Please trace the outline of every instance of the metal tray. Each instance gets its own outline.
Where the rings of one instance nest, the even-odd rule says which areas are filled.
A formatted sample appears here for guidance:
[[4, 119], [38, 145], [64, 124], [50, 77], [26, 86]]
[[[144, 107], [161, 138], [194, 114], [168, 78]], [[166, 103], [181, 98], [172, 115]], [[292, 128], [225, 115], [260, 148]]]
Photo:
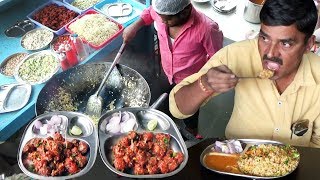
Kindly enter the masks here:
[[[177, 173], [183, 169], [186, 164], [188, 160], [188, 152], [186, 146], [180, 133], [178, 129], [173, 121], [170, 117], [163, 113], [157, 110], [150, 108], [124, 108], [122, 109], [115, 110], [105, 113], [100, 119], [98, 127], [99, 127], [98, 134], [99, 132], [99, 150], [103, 161], [108, 168], [115, 173], [121, 176], [132, 178], [162, 178], [171, 176]], [[126, 111], [130, 112], [134, 114], [137, 120], [138, 124], [137, 133], [142, 133], [148, 131], [147, 128], [148, 121], [155, 118], [158, 122], [158, 124], [152, 133], [165, 133], [171, 135], [170, 146], [174, 152], [182, 152], [184, 155], [184, 160], [177, 169], [169, 173], [163, 174], [140, 175], [136, 175], [131, 172], [123, 172], [118, 170], [114, 168], [113, 163], [112, 146], [116, 144], [118, 140], [128, 133], [118, 134], [107, 134], [105, 128], [109, 117], [115, 113], [119, 113], [119, 111], [123, 112]]]
[[29, 20], [23, 20], [19, 22], [18, 22], [14, 25], [5, 30], [5, 35], [8, 37], [18, 37], [23, 35], [27, 32], [35, 28], [35, 24]]
[[[283, 176], [271, 177], [253, 176], [255, 175], [240, 174], [222, 171], [217, 170], [209, 167], [205, 164], [204, 159], [205, 155], [210, 154], [208, 153], [213, 152], [212, 149], [214, 146], [214, 142], [213, 144], [208, 146], [201, 154], [200, 157], [200, 161], [203, 167], [207, 168], [207, 169], [220, 174], [230, 175], [235, 176], [244, 177], [252, 179], [271, 179], [280, 178], [288, 175], [292, 173], [297, 167], [291, 172]], [[249, 147], [253, 145], [266, 144], [280, 145], [284, 145], [283, 143], [276, 141], [267, 140], [255, 139], [237, 139], [241, 144], [244, 150], [242, 153], [244, 153], [248, 148]]]
[[27, 84], [8, 84], [6, 85], [1, 85], [0, 88], [0, 113], [4, 113], [18, 110], [22, 108], [26, 105], [29, 100], [31, 93], [32, 90], [31, 85]]
[[[25, 174], [34, 179], [51, 179], [55, 180], [62, 179], [69, 179], [78, 177], [83, 175], [91, 169], [94, 164], [96, 158], [98, 145], [98, 137], [97, 128], [95, 128], [90, 118], [80, 113], [72, 112], [60, 111], [56, 111], [58, 112], [53, 112], [45, 114], [38, 116], [30, 122], [26, 128], [21, 140], [18, 152], [18, 163], [20, 168]], [[33, 130], [34, 125], [36, 120], [45, 123], [45, 120], [50, 119], [54, 115], [62, 115], [67, 116], [68, 120], [61, 122], [66, 124], [66, 140], [71, 141], [75, 139], [82, 141], [88, 144], [89, 148], [89, 152], [87, 154], [88, 161], [86, 166], [82, 170], [75, 174], [66, 176], [42, 176], [34, 173], [28, 170], [23, 164], [22, 151], [24, 147], [28, 141], [34, 138], [46, 138], [50, 135], [42, 135], [36, 131]], [[78, 136], [73, 135], [69, 132], [73, 125], [80, 127], [83, 133]]]

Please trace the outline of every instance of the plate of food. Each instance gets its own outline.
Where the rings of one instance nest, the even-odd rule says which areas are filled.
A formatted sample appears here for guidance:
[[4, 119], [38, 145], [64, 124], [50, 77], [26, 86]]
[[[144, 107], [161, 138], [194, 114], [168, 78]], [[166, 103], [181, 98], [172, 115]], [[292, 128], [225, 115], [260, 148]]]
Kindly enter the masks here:
[[216, 141], [213, 144], [208, 146], [202, 153], [200, 157], [201, 164], [207, 169], [217, 173], [243, 177], [254, 179], [272, 179], [286, 176], [293, 172], [298, 166], [300, 159], [300, 155], [296, 148], [292, 146], [283, 144], [276, 141], [253, 139], [240, 139], [236, 140]]
[[21, 140], [18, 152], [18, 163], [20, 168], [25, 174], [34, 179], [43, 179], [47, 178], [54, 179], [69, 179], [78, 177], [88, 172], [94, 164], [97, 153], [98, 141], [98, 136], [97, 131], [89, 117], [80, 113], [60, 111], [61, 112], [54, 112], [41, 115], [32, 120], [26, 128]]
[[171, 176], [182, 170], [188, 161], [188, 152], [183, 139], [178, 129], [172, 119], [165, 114], [152, 108], [123, 108], [107, 112], [101, 117], [98, 124], [99, 144], [99, 150], [103, 161], [108, 168], [115, 173], [121, 176], [132, 178], [163, 178]]
[[40, 84], [45, 82], [51, 78], [59, 69], [60, 67], [60, 63], [57, 57], [49, 50], [45, 50], [34, 53], [33, 53], [24, 58], [18, 65], [15, 70], [14, 76], [17, 81], [23, 83], [27, 83], [33, 85]]

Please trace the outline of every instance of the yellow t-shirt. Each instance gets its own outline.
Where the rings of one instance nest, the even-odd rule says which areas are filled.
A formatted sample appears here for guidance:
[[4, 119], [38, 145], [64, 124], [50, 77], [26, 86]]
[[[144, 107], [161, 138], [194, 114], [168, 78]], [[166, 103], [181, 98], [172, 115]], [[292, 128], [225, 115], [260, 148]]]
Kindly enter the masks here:
[[[307, 53], [304, 56], [294, 80], [280, 96], [273, 82], [268, 79], [243, 79], [236, 85], [235, 89], [234, 106], [232, 115], [226, 128], [225, 134], [227, 138], [250, 138], [276, 140], [281, 142], [295, 145], [320, 147], [320, 57], [312, 53]], [[198, 73], [192, 75], [186, 78], [173, 89], [170, 94], [170, 111], [175, 117], [183, 119], [191, 115], [183, 115], [177, 107], [174, 97], [174, 94], [182, 87], [194, 82], [211, 68], [223, 65], [228, 66], [238, 77], [253, 77], [258, 75], [263, 69], [258, 49], [257, 39], [234, 43], [222, 49], [215, 54]], [[293, 134], [291, 139], [291, 127], [294, 122], [305, 119], [309, 119], [309, 130], [302, 136], [297, 136]]]

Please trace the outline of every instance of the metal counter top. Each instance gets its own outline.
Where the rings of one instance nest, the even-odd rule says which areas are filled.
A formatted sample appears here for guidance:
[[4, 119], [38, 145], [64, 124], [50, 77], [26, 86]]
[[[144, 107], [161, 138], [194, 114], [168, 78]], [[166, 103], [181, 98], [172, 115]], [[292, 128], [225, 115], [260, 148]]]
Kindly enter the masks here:
[[236, 9], [233, 13], [229, 14], [221, 14], [214, 10], [212, 6], [210, 1], [205, 3], [198, 3], [191, 0], [192, 3], [196, 10], [203, 13], [208, 17], [218, 23], [220, 28], [222, 31], [225, 37], [233, 41], [238, 41], [245, 40], [246, 38], [246, 34], [252, 30], [257, 31], [261, 30], [260, 29], [260, 24], [254, 24], [246, 21], [243, 17], [244, 10], [245, 4], [247, 0], [234, 0], [237, 1], [237, 5]]

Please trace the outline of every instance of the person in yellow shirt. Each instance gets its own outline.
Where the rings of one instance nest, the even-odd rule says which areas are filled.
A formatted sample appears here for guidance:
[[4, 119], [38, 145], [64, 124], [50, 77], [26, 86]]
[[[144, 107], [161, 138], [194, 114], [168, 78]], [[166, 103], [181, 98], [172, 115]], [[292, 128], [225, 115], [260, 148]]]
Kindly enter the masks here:
[[[260, 13], [261, 27], [259, 35], [256, 39], [237, 42], [223, 48], [214, 55], [199, 72], [188, 77], [174, 87], [170, 94], [170, 111], [176, 117], [182, 119], [190, 116], [199, 109], [202, 104], [219, 94], [235, 88], [234, 105], [232, 114], [225, 131], [226, 138], [254, 138], [276, 140], [295, 145], [320, 147], [320, 57], [310, 52], [315, 40], [313, 33], [317, 20], [317, 10], [313, 0], [266, 0]], [[273, 77], [261, 78], [257, 77], [262, 71]], [[299, 124], [300, 128], [293, 124]]]

